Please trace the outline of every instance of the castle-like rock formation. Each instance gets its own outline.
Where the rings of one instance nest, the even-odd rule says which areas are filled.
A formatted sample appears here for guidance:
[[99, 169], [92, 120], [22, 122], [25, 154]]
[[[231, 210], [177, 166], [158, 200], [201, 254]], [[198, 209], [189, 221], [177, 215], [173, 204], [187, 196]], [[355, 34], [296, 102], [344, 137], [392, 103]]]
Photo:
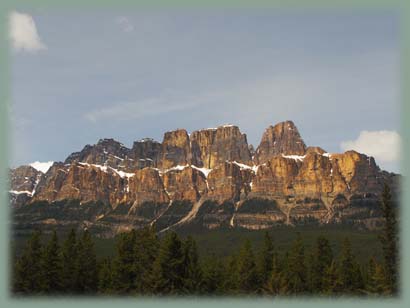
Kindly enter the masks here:
[[161, 143], [148, 138], [134, 142], [131, 149], [112, 139], [103, 139], [94, 145], [87, 145], [79, 152], [71, 153], [64, 162], [54, 163], [45, 174], [29, 166], [22, 166], [12, 170], [10, 196], [14, 211], [15, 230], [21, 232], [37, 227], [73, 226], [79, 228], [87, 227], [104, 236], [111, 236], [124, 230], [155, 223], [161, 231], [195, 223], [207, 228], [215, 228], [223, 225], [253, 229], [267, 228], [277, 224], [318, 223], [335, 223], [346, 222], [371, 227], [375, 227], [380, 219], [380, 205], [379, 198], [385, 183], [394, 189], [398, 189], [398, 175], [380, 170], [373, 158], [353, 151], [342, 153], [329, 153], [318, 147], [307, 147], [293, 122], [287, 121], [267, 128], [256, 151], [248, 144], [246, 135], [236, 126], [229, 125], [195, 131], [190, 134], [184, 129], [166, 132]]

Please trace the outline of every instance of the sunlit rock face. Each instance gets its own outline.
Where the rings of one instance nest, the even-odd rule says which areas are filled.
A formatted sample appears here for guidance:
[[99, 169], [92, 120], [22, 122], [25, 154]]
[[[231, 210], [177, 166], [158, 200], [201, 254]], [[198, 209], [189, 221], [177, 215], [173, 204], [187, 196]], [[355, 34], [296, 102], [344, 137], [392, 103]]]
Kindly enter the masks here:
[[[30, 166], [23, 166], [10, 170], [10, 202], [18, 212], [15, 225], [24, 220], [24, 226], [59, 226], [59, 224], [84, 226], [105, 234], [112, 235], [125, 230], [151, 224], [165, 229], [190, 224], [198, 224], [209, 229], [223, 226], [253, 229], [264, 229], [278, 224], [333, 223], [352, 223], [371, 228], [380, 225], [380, 195], [385, 184], [389, 184], [395, 193], [399, 191], [400, 176], [380, 169], [373, 158], [354, 151], [342, 153], [329, 153], [317, 146], [306, 146], [293, 122], [287, 121], [266, 128], [256, 152], [247, 142], [246, 135], [233, 125], [227, 125], [194, 131], [190, 135], [184, 128], [165, 133], [161, 143], [148, 138], [133, 142], [131, 149], [112, 139], [100, 139], [96, 145], [86, 145], [81, 151], [70, 154], [64, 162], [55, 162], [45, 173]], [[58, 207], [52, 207], [57, 201]]]
[[233, 125], [224, 125], [217, 128], [206, 129], [193, 132], [191, 135], [191, 142], [193, 151], [193, 164], [198, 166], [212, 169], [213, 168], [227, 161], [235, 161], [243, 163], [251, 163], [251, 155], [250, 153], [246, 135], [241, 133], [238, 127]]
[[189, 136], [185, 129], [180, 129], [170, 132], [166, 132], [163, 139], [160, 159], [158, 163], [159, 168], [166, 169], [174, 167], [180, 165], [185, 165], [190, 163], [192, 159], [192, 155], [191, 150]]

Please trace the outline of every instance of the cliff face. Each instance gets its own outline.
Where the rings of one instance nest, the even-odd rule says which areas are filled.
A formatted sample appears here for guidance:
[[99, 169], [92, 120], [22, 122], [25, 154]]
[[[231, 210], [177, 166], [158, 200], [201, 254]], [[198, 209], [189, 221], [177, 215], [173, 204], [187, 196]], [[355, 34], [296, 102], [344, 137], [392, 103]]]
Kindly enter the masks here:
[[41, 172], [37, 170], [30, 166], [21, 166], [15, 169], [14, 169], [10, 177], [10, 185], [14, 191], [28, 194], [32, 195], [41, 176]]
[[162, 146], [161, 158], [158, 165], [162, 169], [166, 169], [174, 167], [180, 165], [185, 165], [190, 163], [192, 159], [192, 155], [191, 150], [189, 137], [187, 131], [183, 129], [180, 129], [175, 131], [170, 132], [166, 132], [163, 139]]
[[101, 165], [106, 164], [112, 167], [118, 167], [121, 163], [127, 157], [129, 150], [119, 142], [118, 142], [113, 139], [100, 139], [96, 145], [87, 145], [79, 152], [75, 152], [68, 156], [66, 160], [65, 159], [65, 164], [69, 164], [75, 161], [80, 161], [86, 163], [100, 164]]
[[10, 181], [11, 195], [10, 193], [11, 202], [15, 207], [19, 207], [29, 202], [34, 193], [43, 173], [39, 171], [30, 166], [20, 166], [12, 171], [10, 175]]
[[[87, 145], [82, 151], [70, 154], [64, 163], [56, 163], [44, 174], [29, 166], [23, 166], [11, 171], [11, 201], [16, 211], [16, 229], [23, 225], [25, 229], [37, 226], [75, 225], [80, 228], [86, 226], [99, 234], [110, 236], [122, 231], [154, 223], [162, 229], [174, 228], [191, 223], [196, 223], [208, 228], [215, 228], [223, 225], [253, 229], [267, 228], [276, 224], [323, 223], [335, 223], [346, 222], [373, 227], [380, 221], [380, 206], [379, 197], [385, 182], [398, 191], [399, 176], [380, 170], [373, 158], [353, 151], [337, 154], [331, 154], [318, 147], [306, 147], [294, 123], [287, 121], [267, 128], [253, 157], [245, 135], [235, 126], [227, 125], [216, 128], [196, 131], [190, 135], [183, 129], [165, 133], [162, 144], [149, 138], [135, 142], [131, 149], [112, 139], [102, 139], [95, 145]], [[77, 200], [78, 204], [74, 205], [68, 200]], [[59, 210], [52, 205], [57, 202], [60, 206]], [[69, 223], [64, 215], [70, 216]]]
[[105, 169], [86, 163], [79, 163], [74, 161], [70, 165], [58, 164], [54, 164], [44, 176], [40, 182], [36, 193], [33, 198], [33, 201], [45, 200], [50, 202], [55, 201], [59, 201], [69, 199], [78, 199], [85, 203], [92, 201], [101, 201], [108, 204], [116, 204], [122, 201], [125, 197], [125, 188], [126, 184], [120, 176], [114, 175], [114, 171], [109, 167]]
[[273, 156], [282, 154], [287, 155], [304, 155], [306, 151], [306, 146], [299, 133], [298, 130], [292, 121], [286, 121], [267, 128], [264, 133], [260, 144], [256, 151], [255, 157], [255, 161], [259, 164], [265, 163], [267, 160]]
[[169, 197], [174, 201], [181, 201], [185, 200], [189, 201], [193, 203], [199, 200], [201, 195], [206, 194], [207, 188], [206, 178], [202, 172], [189, 166], [188, 166], [177, 169], [168, 171], [169, 172], [164, 173], [162, 177], [164, 184], [165, 189]]
[[214, 129], [207, 129], [193, 132], [191, 136], [192, 147], [194, 155], [192, 163], [200, 167], [203, 167], [211, 169], [218, 165], [223, 163], [226, 161], [236, 161], [246, 163], [251, 163], [251, 157], [247, 141], [246, 135], [241, 133], [237, 126], [229, 125], [225, 125]]
[[146, 167], [156, 167], [160, 158], [161, 150], [162, 146], [161, 143], [157, 142], [152, 139], [147, 138], [140, 141], [135, 141], [132, 148], [129, 152], [129, 158], [133, 163], [133, 167], [137, 169], [142, 169]]

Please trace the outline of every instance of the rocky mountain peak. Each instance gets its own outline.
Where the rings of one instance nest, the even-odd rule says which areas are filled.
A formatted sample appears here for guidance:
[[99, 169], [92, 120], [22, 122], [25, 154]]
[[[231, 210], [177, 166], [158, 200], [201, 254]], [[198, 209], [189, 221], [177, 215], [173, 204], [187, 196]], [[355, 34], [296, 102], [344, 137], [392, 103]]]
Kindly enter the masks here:
[[304, 155], [306, 152], [306, 146], [304, 142], [299, 133], [298, 129], [292, 121], [287, 121], [276, 124], [275, 126], [269, 126], [265, 131], [262, 137], [261, 142], [256, 151], [255, 160], [259, 165], [267, 161], [272, 157], [278, 155]]
[[118, 147], [116, 148], [123, 147], [123, 144], [119, 142], [112, 138], [103, 138], [98, 140], [97, 145], [101, 146]]
[[21, 166], [11, 170], [10, 182], [10, 186], [12, 187], [14, 191], [22, 192], [26, 192], [28, 194], [32, 193], [37, 183], [39, 178], [43, 173], [32, 167], [27, 165], [28, 166]]
[[158, 142], [150, 138], [145, 138], [139, 141], [135, 141], [132, 148], [129, 152], [129, 159], [132, 159], [134, 161], [134, 165], [137, 165], [137, 169], [141, 169], [145, 167], [153, 167], [157, 166], [161, 151], [162, 145]]
[[105, 139], [100, 139], [96, 144], [92, 145], [87, 145], [79, 152], [75, 152], [69, 155], [66, 159], [64, 163], [67, 164], [71, 164], [75, 162], [81, 162], [89, 164], [102, 165], [100, 166], [106, 165], [111, 167], [115, 169], [126, 170], [128, 171], [133, 170], [132, 164], [128, 161], [126, 161], [130, 150], [121, 143], [111, 138], [107, 138]]
[[215, 129], [206, 129], [195, 131], [191, 134], [191, 141], [193, 157], [193, 162], [198, 166], [211, 169], [218, 165], [226, 161], [251, 162], [251, 155], [248, 146], [246, 134], [241, 133], [239, 127], [234, 125], [222, 125]]
[[[165, 133], [162, 143], [147, 138], [133, 143], [131, 150], [113, 139], [102, 139], [93, 145], [87, 145], [79, 152], [71, 154], [64, 163], [56, 161], [45, 174], [29, 166], [23, 166], [10, 171], [10, 200], [15, 209], [19, 209], [17, 218], [21, 223], [23, 233], [27, 226], [53, 227], [52, 221], [65, 226], [81, 227], [85, 223], [110, 236], [128, 228], [140, 227], [160, 221], [164, 228], [193, 221], [210, 228], [229, 225], [253, 229], [268, 228], [279, 223], [294, 224], [302, 220], [324, 223], [346, 221], [350, 223], [375, 224], [380, 216], [378, 210], [378, 198], [386, 182], [396, 191], [400, 177], [380, 170], [373, 158], [354, 151], [342, 153], [328, 153], [320, 147], [306, 147], [293, 122], [287, 121], [267, 128], [255, 153], [247, 141], [247, 137], [237, 126], [227, 125], [194, 131], [190, 136], [184, 128]], [[78, 206], [56, 207], [53, 202], [70, 204], [71, 200], [78, 200]], [[29, 205], [38, 201], [49, 203], [49, 206], [32, 209]]]
[[189, 135], [185, 129], [176, 129], [178, 130], [166, 132], [163, 139], [161, 153], [161, 158], [159, 162], [159, 168], [166, 169], [174, 167], [178, 165], [183, 165], [190, 164], [192, 159], [191, 149]]

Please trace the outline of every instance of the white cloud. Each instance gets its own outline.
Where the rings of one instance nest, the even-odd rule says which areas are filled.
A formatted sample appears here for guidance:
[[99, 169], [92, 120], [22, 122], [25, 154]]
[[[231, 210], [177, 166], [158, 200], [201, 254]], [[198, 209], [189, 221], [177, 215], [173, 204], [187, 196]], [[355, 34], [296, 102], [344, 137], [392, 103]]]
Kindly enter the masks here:
[[343, 151], [354, 150], [374, 157], [376, 161], [385, 162], [396, 162], [399, 160], [401, 141], [401, 136], [395, 131], [391, 131], [383, 130], [381, 131], [361, 131], [357, 139], [348, 141], [341, 142], [340, 146]]
[[14, 11], [9, 14], [9, 36], [11, 40], [13, 48], [18, 51], [26, 51], [33, 52], [47, 48], [45, 44], [43, 44], [37, 31], [36, 25], [33, 19], [30, 15]]
[[120, 26], [123, 31], [126, 32], [130, 32], [134, 31], [134, 26], [128, 18], [124, 16], [121, 16], [117, 18], [116, 21]]

